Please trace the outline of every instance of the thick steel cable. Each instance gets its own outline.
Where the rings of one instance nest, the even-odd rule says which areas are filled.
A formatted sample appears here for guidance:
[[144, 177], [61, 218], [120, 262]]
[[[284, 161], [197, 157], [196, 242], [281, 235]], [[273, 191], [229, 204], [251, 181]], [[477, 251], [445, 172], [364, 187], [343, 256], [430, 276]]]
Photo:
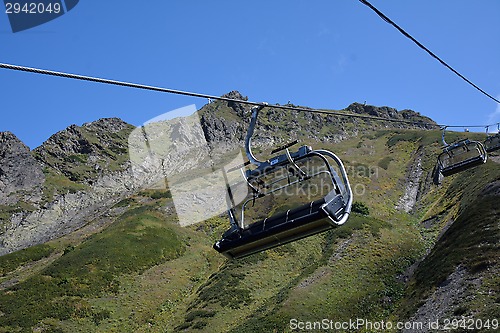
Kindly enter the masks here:
[[260, 106], [291, 111], [315, 113], [344, 117], [355, 118], [370, 120], [384, 121], [424, 127], [431, 127], [442, 128], [443, 126], [450, 127], [467, 127], [471, 128], [492, 126], [494, 125], [474, 125], [470, 126], [452, 125], [444, 125], [428, 123], [421, 121], [415, 121], [387, 118], [367, 115], [355, 114], [343, 112], [314, 109], [283, 105], [272, 105], [265, 103], [261, 103], [205, 94], [179, 90], [122, 81], [101, 78], [48, 70], [4, 63], [0, 63], [0, 68], [11, 70], [38, 74], [72, 79], [126, 87], [187, 96], [207, 99], [218, 100], [256, 106]]
[[[406, 37], [412, 41], [418, 46], [425, 51], [432, 57], [438, 61], [443, 65], [469, 84], [486, 96], [500, 104], [500, 100], [499, 100], [488, 93], [475, 84], [444, 61], [403, 29], [374, 6], [366, 0], [358, 0], [363, 4], [367, 6], [371, 9], [380, 17], [395, 28]], [[473, 127], [472, 125], [468, 127]]]

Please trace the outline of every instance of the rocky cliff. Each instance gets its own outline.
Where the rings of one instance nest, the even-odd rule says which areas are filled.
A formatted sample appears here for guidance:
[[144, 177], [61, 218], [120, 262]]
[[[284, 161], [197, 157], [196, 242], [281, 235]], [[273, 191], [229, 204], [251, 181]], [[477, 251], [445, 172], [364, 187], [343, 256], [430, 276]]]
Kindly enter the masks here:
[[42, 170], [42, 165], [36, 161], [30, 152], [29, 148], [25, 145], [13, 134], [9, 132], [0, 133], [0, 205], [8, 205], [16, 203], [21, 200], [31, 202], [36, 202], [40, 200], [41, 188], [45, 178]]
[[[2, 216], [4, 229], [1, 235], [0, 253], [3, 254], [50, 240], [76, 230], [106, 211], [114, 204], [134, 191], [128, 164], [127, 149], [127, 137], [134, 127], [118, 119], [102, 119], [79, 127], [73, 125], [62, 131], [55, 134], [32, 152], [11, 134], [7, 133], [1, 134], [2, 142], [2, 182], [3, 186], [2, 197], [7, 206]], [[28, 209], [18, 209], [19, 205], [25, 201], [29, 205]], [[15, 197], [12, 193], [22, 193]]]

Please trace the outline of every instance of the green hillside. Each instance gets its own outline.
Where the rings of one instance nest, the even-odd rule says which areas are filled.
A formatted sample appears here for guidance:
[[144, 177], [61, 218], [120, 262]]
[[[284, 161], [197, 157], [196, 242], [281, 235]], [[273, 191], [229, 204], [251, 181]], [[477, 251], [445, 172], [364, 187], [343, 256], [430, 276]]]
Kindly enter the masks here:
[[[143, 190], [116, 203], [107, 215], [63, 237], [0, 257], [0, 332], [307, 332], [291, 326], [291, 320], [316, 322], [325, 318], [339, 323], [359, 318], [374, 321], [430, 321], [436, 317], [486, 319], [500, 318], [499, 227], [500, 168], [496, 156], [484, 165], [448, 178], [438, 187], [432, 184], [432, 172], [440, 145], [441, 132], [421, 129], [390, 128], [363, 122], [299, 118], [294, 123], [298, 130], [286, 132], [286, 121], [275, 127], [273, 112], [268, 112], [257, 135], [275, 134], [275, 143], [297, 138], [304, 144], [334, 151], [345, 162], [358, 207], [368, 207], [369, 215], [354, 213], [344, 226], [240, 260], [229, 261], [212, 249], [212, 245], [228, 227], [228, 218], [221, 216], [187, 227], [182, 227], [177, 223], [169, 190]], [[205, 119], [214, 115], [232, 120], [236, 129], [243, 117], [222, 104], [212, 103], [205, 108]], [[417, 180], [418, 195], [408, 212], [401, 208], [409, 179], [416, 176], [412, 170], [417, 163], [422, 171]], [[447, 285], [458, 286], [458, 297], [446, 294]], [[261, 144], [256, 151], [265, 156], [273, 147]], [[310, 123], [314, 123], [321, 136], [311, 135]], [[337, 331], [370, 332], [365, 327]], [[449, 139], [458, 138], [462, 134], [452, 133]], [[472, 137], [485, 138], [481, 134], [468, 134]], [[71, 184], [83, 184], [70, 178]]]

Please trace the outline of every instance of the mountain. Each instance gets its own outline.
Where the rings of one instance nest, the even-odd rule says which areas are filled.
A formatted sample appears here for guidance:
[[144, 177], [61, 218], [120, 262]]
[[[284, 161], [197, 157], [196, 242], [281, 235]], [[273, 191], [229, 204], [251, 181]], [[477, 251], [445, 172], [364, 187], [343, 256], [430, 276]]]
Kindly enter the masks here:
[[[500, 314], [498, 260], [500, 173], [498, 157], [492, 156], [486, 164], [445, 179], [439, 188], [432, 181], [441, 132], [434, 130], [434, 121], [413, 111], [353, 103], [342, 112], [413, 121], [416, 125], [279, 110], [271, 106], [261, 112], [253, 143], [256, 155], [267, 157], [271, 149], [296, 139], [305, 144], [334, 151], [345, 163], [358, 207], [368, 208], [355, 213], [339, 228], [236, 261], [228, 261], [212, 249], [212, 245], [229, 225], [225, 214], [183, 227], [175, 213], [182, 207], [174, 203], [173, 192], [177, 180], [190, 179], [199, 164], [204, 162], [209, 170], [220, 163], [213, 156], [238, 153], [243, 145], [251, 108], [241, 104], [216, 101], [206, 105], [188, 120], [174, 119], [167, 125], [150, 124], [141, 129], [114, 118], [100, 120], [80, 126], [75, 125], [55, 134], [32, 152], [11, 133], [0, 133], [0, 241], [0, 332], [293, 332], [294, 324], [327, 320], [339, 323], [358, 318], [373, 322], [409, 322], [426, 324], [422, 329], [401, 331], [426, 331], [430, 322], [466, 318], [490, 325]], [[143, 145], [150, 151], [148, 155], [135, 154], [133, 150]], [[151, 157], [159, 152], [170, 155], [160, 163]], [[367, 325], [342, 331], [370, 332]], [[238, 92], [231, 92], [225, 97], [247, 99]], [[217, 198], [196, 198], [207, 204], [215, 203]], [[202, 147], [193, 153], [185, 152], [188, 145]], [[450, 133], [450, 141], [464, 136], [460, 133]], [[467, 133], [471, 138], [484, 139], [481, 134]]]

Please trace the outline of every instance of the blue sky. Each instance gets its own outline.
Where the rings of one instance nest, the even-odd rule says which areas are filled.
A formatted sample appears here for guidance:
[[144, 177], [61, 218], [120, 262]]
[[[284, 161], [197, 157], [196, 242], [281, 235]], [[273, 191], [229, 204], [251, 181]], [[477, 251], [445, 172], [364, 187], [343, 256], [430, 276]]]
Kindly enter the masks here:
[[[215, 95], [221, 95], [232, 90], [239, 90], [251, 100], [282, 104], [287, 102], [319, 108], [343, 109], [353, 102], [412, 109], [445, 124], [473, 125], [500, 121], [500, 107], [460, 79], [403, 36], [357, 0], [300, 1], [296, 0], [256, 1], [161, 1], [83, 0], [70, 12], [48, 23], [22, 32], [12, 34], [6, 14], [0, 13], [0, 62], [128, 81]], [[138, 125], [167, 111], [194, 104], [201, 108], [206, 100], [9, 71], [0, 69], [0, 131], [11, 131], [33, 149], [52, 134], [72, 124], [80, 124], [104, 117], [119, 117], [132, 124]], [[490, 94], [500, 98], [500, 27], [498, 20], [500, 1], [428, 0], [370, 0], [373, 4], [435, 53]]]

